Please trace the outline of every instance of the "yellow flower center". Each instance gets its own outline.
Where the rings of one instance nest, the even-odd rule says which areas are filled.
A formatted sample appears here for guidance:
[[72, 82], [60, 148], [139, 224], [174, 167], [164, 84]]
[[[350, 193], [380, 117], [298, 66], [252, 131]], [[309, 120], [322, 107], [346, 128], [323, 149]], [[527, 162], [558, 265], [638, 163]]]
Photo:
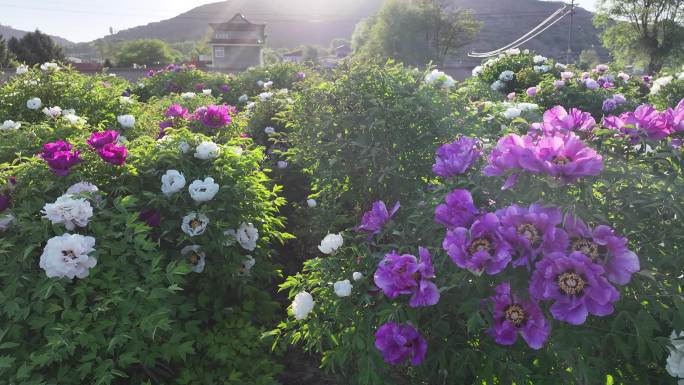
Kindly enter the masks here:
[[469, 248], [470, 253], [473, 254], [477, 252], [484, 251], [490, 252], [491, 248], [491, 243], [488, 239], [482, 238], [477, 238], [471, 242], [471, 244]]
[[572, 160], [569, 158], [564, 156], [558, 155], [560, 156], [554, 156], [552, 159], [552, 163], [556, 165], [565, 165], [571, 162]]
[[523, 324], [526, 319], [526, 314], [523, 308], [518, 304], [512, 304], [508, 306], [504, 312], [504, 318], [513, 324], [514, 326], [519, 327]]
[[539, 232], [536, 226], [532, 224], [527, 223], [525, 224], [521, 224], [517, 226], [517, 233], [529, 241], [530, 245], [537, 246], [541, 240]]
[[564, 294], [569, 295], [577, 295], [581, 294], [583, 290], [586, 285], [586, 281], [578, 274], [573, 272], [565, 272], [567, 273], [560, 274], [557, 278], [558, 285], [560, 289]]

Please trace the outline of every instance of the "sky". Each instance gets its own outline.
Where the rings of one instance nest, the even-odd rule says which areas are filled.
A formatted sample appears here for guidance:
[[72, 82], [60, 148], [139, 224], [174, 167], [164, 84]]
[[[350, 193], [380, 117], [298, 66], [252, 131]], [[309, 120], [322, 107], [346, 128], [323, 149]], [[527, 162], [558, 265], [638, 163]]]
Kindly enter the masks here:
[[[0, 24], [7, 25], [17, 29], [31, 31], [37, 28], [46, 33], [62, 37], [75, 42], [82, 42], [94, 40], [108, 34], [110, 26], [116, 31], [174, 17], [197, 6], [218, 1], [219, 0], [29, 0], [0, 0]], [[594, 0], [578, 0], [579, 5], [589, 10], [593, 9]], [[285, 4], [288, 0], [280, 0]]]

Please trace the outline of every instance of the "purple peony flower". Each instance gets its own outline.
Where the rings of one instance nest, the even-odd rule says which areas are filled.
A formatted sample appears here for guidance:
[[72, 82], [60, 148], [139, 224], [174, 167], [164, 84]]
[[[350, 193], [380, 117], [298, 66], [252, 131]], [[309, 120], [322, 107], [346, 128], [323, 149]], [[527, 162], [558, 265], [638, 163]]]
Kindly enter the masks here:
[[610, 226], [600, 225], [591, 230], [581, 219], [571, 215], [567, 215], [565, 221], [564, 227], [569, 237], [569, 252], [579, 252], [590, 258], [594, 262], [604, 267], [606, 279], [621, 286], [628, 284], [632, 275], [640, 270], [640, 266], [638, 256], [627, 248], [627, 238], [618, 236]]
[[435, 305], [439, 300], [440, 295], [437, 286], [430, 279], [435, 277], [434, 269], [431, 261], [431, 257], [427, 249], [419, 247], [420, 262], [415, 256], [408, 254], [400, 255], [393, 252], [389, 253], [385, 257], [379, 264], [374, 276], [374, 283], [384, 292], [387, 297], [392, 299], [404, 294], [411, 295], [409, 302], [409, 306], [414, 307], [428, 306]]
[[544, 173], [559, 179], [562, 183], [571, 183], [584, 176], [594, 176], [599, 174], [603, 168], [603, 161], [601, 156], [594, 150], [589, 147], [578, 137], [573, 133], [569, 133], [564, 135], [546, 135], [541, 138], [537, 144], [536, 154]]
[[478, 149], [479, 142], [475, 139], [463, 136], [452, 143], [441, 145], [438, 149], [436, 155], [436, 163], [432, 166], [433, 173], [439, 176], [447, 178], [465, 173], [482, 154]]
[[512, 258], [511, 254], [512, 248], [503, 238], [500, 233], [500, 225], [498, 217], [489, 212], [474, 222], [470, 229], [462, 227], [448, 230], [443, 242], [443, 247], [454, 263], [461, 268], [467, 269], [476, 274], [486, 273], [492, 275], [498, 274], [508, 265]]
[[563, 131], [572, 131], [591, 132], [596, 124], [594, 119], [590, 113], [582, 111], [572, 107], [568, 112], [563, 106], [556, 106], [544, 112], [543, 117], [542, 129], [546, 132]]
[[198, 108], [194, 113], [194, 119], [201, 122], [205, 126], [213, 129], [217, 129], [231, 123], [231, 118], [228, 106], [224, 105], [211, 105]]
[[104, 161], [114, 165], [122, 165], [125, 163], [127, 155], [127, 150], [125, 146], [119, 146], [114, 143], [109, 143], [98, 149], [98, 153]]
[[153, 77], [155, 75], [155, 71], [152, 69], [151, 69], [147, 71], [146, 74], [147, 77]]
[[447, 195], [445, 199], [446, 203], [438, 205], [435, 211], [435, 222], [443, 225], [449, 228], [464, 227], [469, 227], [474, 221], [478, 211], [474, 204], [472, 196], [468, 190], [456, 189]]
[[530, 97], [534, 97], [538, 92], [540, 90], [536, 87], [531, 87], [526, 90], [526, 94]]
[[554, 87], [559, 88], [561, 88], [565, 86], [565, 84], [566, 84], [564, 80], [555, 80], [554, 83]]
[[627, 100], [624, 95], [620, 94], [614, 94], [612, 98], [618, 105], [626, 103]]
[[599, 88], [600, 86], [598, 82], [590, 78], [586, 78], [584, 82], [586, 88], [590, 90], [595, 90]]
[[378, 234], [382, 231], [382, 229], [390, 220], [393, 217], [400, 207], [400, 203], [397, 201], [392, 209], [389, 213], [383, 201], [377, 201], [372, 204], [371, 210], [363, 214], [361, 225], [355, 228], [356, 231], [364, 231], [369, 233], [369, 238], [373, 235]]
[[165, 115], [166, 117], [175, 118], [179, 118], [184, 119], [188, 117], [188, 110], [184, 108], [178, 104], [173, 104], [166, 110]]
[[411, 365], [416, 366], [424, 361], [427, 351], [427, 342], [414, 327], [408, 324], [401, 325], [392, 322], [388, 322], [379, 327], [375, 334], [375, 346], [381, 353], [385, 362], [394, 365], [402, 364], [406, 361], [410, 361]]
[[177, 93], [181, 91], [181, 87], [173, 83], [169, 83], [166, 88], [167, 91], [171, 93]]
[[636, 108], [634, 112], [625, 112], [618, 117], [612, 116], [604, 118], [604, 126], [619, 131], [629, 138], [632, 143], [638, 142], [639, 138], [644, 138], [648, 140], [661, 140], [671, 134], [672, 128], [668, 121], [668, 113], [659, 113], [654, 107], [644, 104]]
[[149, 208], [142, 210], [139, 214], [139, 220], [145, 223], [150, 227], [154, 228], [159, 226], [161, 222], [161, 213], [154, 209]]
[[[517, 172], [525, 168], [534, 168], [539, 169], [535, 162], [536, 157], [533, 151], [534, 144], [533, 138], [528, 135], [524, 136], [520, 136], [516, 134], [510, 134], [501, 138], [491, 152], [488, 159], [488, 164], [484, 169], [484, 174], [488, 176], [501, 176], [511, 171]], [[516, 173], [513, 173], [505, 185], [509, 187], [513, 185]]]
[[602, 89], [603, 88], [606, 89], [610, 89], [615, 88], [615, 86], [613, 82], [607, 81], [601, 84]]
[[205, 85], [206, 84], [200, 83], [196, 84], [195, 83], [194, 89], [197, 91], [201, 91], [206, 88]]
[[302, 80], [306, 78], [306, 73], [305, 73], [301, 71], [299, 72], [297, 72], [295, 76], [297, 80]]
[[517, 339], [519, 333], [527, 344], [534, 349], [539, 349], [544, 345], [550, 334], [551, 326], [547, 319], [544, 316], [537, 302], [533, 300], [523, 300], [512, 294], [509, 282], [507, 282], [501, 284], [496, 287], [496, 295], [491, 297], [490, 300], [493, 304], [493, 326], [490, 333], [498, 344], [505, 345], [513, 345]]
[[575, 325], [579, 325], [585, 322], [588, 315], [605, 316], [611, 314], [614, 310], [613, 303], [619, 299], [619, 293], [608, 281], [603, 275], [604, 271], [603, 267], [592, 262], [590, 258], [579, 252], [574, 252], [569, 255], [558, 252], [549, 254], [536, 265], [530, 281], [529, 292], [535, 299], [555, 301], [549, 310], [554, 318]]
[[7, 193], [5, 193], [0, 195], [0, 213], [8, 209], [11, 203], [11, 196]]
[[564, 247], [567, 243], [567, 236], [563, 230], [556, 227], [562, 222], [562, 215], [560, 209], [553, 207], [547, 207], [537, 204], [532, 204], [529, 208], [525, 208], [513, 205], [496, 212], [500, 219], [502, 236], [517, 252], [518, 258], [512, 262], [514, 266], [526, 266], [531, 267], [538, 256], [552, 252], [564, 251]]
[[71, 146], [69, 143], [62, 141], [56, 141], [58, 142], [48, 143], [43, 146], [43, 153], [39, 156], [44, 159], [53, 173], [58, 176], [65, 176], [69, 174], [71, 167], [77, 164], [81, 161], [80, 156], [80, 152], [77, 150], [71, 151]]
[[230, 85], [226, 84], [221, 84], [219, 87], [220, 91], [224, 92], [225, 93], [229, 92], [231, 89]]
[[112, 143], [116, 143], [119, 136], [119, 132], [112, 130], [107, 130], [109, 131], [97, 132], [92, 133], [87, 142], [93, 149], [98, 149], [103, 147], [104, 145]]
[[617, 102], [612, 98], [611, 98], [603, 100], [602, 109], [605, 112], [610, 112], [614, 111], [617, 107]]

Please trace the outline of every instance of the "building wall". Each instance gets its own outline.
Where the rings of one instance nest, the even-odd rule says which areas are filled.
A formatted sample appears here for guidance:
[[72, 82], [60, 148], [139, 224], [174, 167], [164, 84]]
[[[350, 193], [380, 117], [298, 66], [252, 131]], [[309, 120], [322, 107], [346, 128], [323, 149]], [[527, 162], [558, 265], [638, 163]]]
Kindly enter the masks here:
[[[261, 66], [263, 63], [261, 46], [249, 46], [227, 45], [215, 45], [213, 48], [213, 68], [229, 68], [235, 70], [243, 70], [250, 67], [257, 66]], [[224, 57], [216, 57], [216, 49], [220, 47], [224, 49]]]

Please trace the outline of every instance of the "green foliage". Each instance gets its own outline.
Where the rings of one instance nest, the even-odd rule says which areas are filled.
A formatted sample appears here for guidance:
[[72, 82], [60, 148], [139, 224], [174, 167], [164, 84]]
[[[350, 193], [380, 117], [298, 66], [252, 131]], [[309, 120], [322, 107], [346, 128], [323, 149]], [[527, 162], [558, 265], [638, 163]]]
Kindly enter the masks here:
[[45, 62], [60, 61], [64, 60], [64, 54], [62, 48], [54, 42], [50, 36], [37, 30], [34, 32], [29, 32], [19, 39], [13, 37], [8, 42], [9, 49], [19, 62], [31, 65], [40, 64]]
[[654, 81], [659, 82], [670, 80], [665, 85], [657, 87], [650, 92], [648, 99], [650, 103], [661, 109], [677, 105], [680, 100], [684, 99], [684, 68], [681, 68], [680, 71], [674, 70], [663, 71]]
[[359, 55], [366, 58], [394, 59], [407, 65], [424, 65], [431, 62], [442, 63], [449, 54], [471, 42], [481, 27], [470, 12], [458, 9], [453, 9], [443, 1], [431, 0], [416, 2], [404, 0], [389, 0], [384, 2], [377, 16], [359, 23], [352, 39], [352, 46]]
[[650, 73], [657, 73], [670, 58], [680, 58], [684, 53], [684, 48], [680, 42], [684, 34], [684, 28], [681, 24], [684, 13], [684, 0], [657, 0], [653, 1], [633, 0], [600, 0], [598, 4], [594, 23], [603, 30], [601, 37], [604, 45], [610, 52], [612, 56], [623, 64], [642, 62], [646, 64], [646, 70]]
[[115, 58], [117, 66], [122, 67], [132, 67], [134, 64], [152, 66], [165, 65], [174, 62], [180, 55], [172, 50], [166, 42], [156, 39], [140, 39], [124, 43], [119, 47], [116, 53]]
[[600, 59], [596, 50], [592, 48], [593, 49], [586, 49], [581, 52], [579, 56], [579, 61], [578, 66], [583, 69], [586, 70], [590, 69], [601, 63], [600, 62]]

